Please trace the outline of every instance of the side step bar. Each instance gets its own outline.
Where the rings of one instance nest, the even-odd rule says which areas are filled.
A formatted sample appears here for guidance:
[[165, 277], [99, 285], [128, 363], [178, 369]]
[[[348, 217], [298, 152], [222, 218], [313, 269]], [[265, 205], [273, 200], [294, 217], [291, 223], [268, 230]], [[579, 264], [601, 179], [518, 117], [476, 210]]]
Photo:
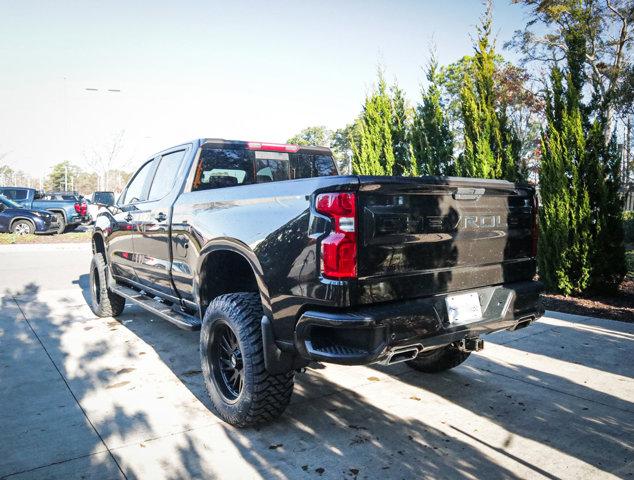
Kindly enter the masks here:
[[186, 313], [177, 311], [166, 305], [134, 289], [118, 285], [110, 285], [110, 290], [152, 313], [172, 323], [178, 327], [185, 330], [192, 331], [200, 330], [201, 324], [199, 319]]

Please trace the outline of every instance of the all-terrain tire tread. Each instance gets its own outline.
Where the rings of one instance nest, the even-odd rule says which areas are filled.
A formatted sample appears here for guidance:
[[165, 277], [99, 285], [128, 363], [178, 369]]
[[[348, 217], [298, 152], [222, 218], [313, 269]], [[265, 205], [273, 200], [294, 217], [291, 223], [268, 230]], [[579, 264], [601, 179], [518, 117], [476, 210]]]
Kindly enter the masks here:
[[[261, 329], [262, 308], [259, 294], [247, 292], [222, 295], [213, 300], [207, 309], [201, 333], [201, 360], [205, 374], [205, 382], [216, 411], [227, 422], [240, 427], [252, 426], [274, 420], [282, 414], [290, 402], [294, 385], [294, 371], [273, 375], [268, 372], [265, 367]], [[209, 334], [214, 314], [219, 310], [233, 322], [232, 326], [241, 346], [244, 361], [250, 364], [249, 374], [245, 381], [245, 388], [251, 388], [250, 402], [245, 402], [244, 408], [237, 412], [230, 411], [216, 399], [213, 391], [216, 387], [205, 364], [207, 347], [205, 335]]]

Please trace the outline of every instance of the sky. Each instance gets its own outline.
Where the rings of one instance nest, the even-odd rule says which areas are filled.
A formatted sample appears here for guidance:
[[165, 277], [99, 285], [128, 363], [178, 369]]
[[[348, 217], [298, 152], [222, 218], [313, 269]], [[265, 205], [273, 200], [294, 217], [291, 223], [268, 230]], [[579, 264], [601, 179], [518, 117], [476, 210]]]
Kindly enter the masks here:
[[[418, 100], [431, 44], [435, 44], [439, 62], [444, 65], [472, 52], [472, 36], [484, 7], [479, 0], [389, 0], [199, 1], [70, 1], [0, 0], [0, 158], [0, 163], [43, 177], [53, 164], [67, 160], [91, 171], [95, 152], [103, 153], [121, 133], [123, 147], [114, 165], [130, 171], [155, 152], [195, 138], [210, 137], [260, 141], [283, 142], [306, 126], [323, 125], [333, 129], [346, 125], [359, 113], [364, 98], [372, 86], [380, 62], [389, 82], [397, 80], [413, 104]], [[496, 0], [494, 8], [494, 29], [499, 49], [527, 20], [526, 11], [507, 0]], [[504, 53], [511, 60], [518, 58], [512, 51]]]

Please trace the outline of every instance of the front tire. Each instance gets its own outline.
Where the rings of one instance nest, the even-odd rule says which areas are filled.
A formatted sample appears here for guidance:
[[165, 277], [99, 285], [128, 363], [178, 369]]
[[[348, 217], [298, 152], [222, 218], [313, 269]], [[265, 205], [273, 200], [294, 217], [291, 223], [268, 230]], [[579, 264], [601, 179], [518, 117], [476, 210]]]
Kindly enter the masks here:
[[11, 232], [20, 236], [33, 234], [35, 232], [35, 228], [33, 224], [27, 220], [17, 220], [12, 224], [11, 228]]
[[106, 269], [105, 259], [101, 253], [97, 253], [93, 257], [91, 264], [90, 277], [90, 284], [91, 300], [90, 307], [94, 314], [100, 317], [115, 317], [121, 314], [125, 305], [125, 298], [122, 297], [110, 291], [107, 286]]
[[220, 296], [213, 300], [207, 309], [201, 329], [200, 342], [201, 365], [206, 386], [215, 410], [224, 421], [238, 427], [246, 427], [271, 421], [280, 416], [289, 404], [293, 390], [294, 370], [276, 375], [269, 374], [265, 367], [261, 329], [262, 307], [258, 293], [235, 293]]
[[421, 353], [414, 359], [406, 362], [408, 366], [421, 372], [428, 373], [439, 373], [453, 368], [463, 363], [470, 356], [470, 352], [464, 352], [452, 345]]

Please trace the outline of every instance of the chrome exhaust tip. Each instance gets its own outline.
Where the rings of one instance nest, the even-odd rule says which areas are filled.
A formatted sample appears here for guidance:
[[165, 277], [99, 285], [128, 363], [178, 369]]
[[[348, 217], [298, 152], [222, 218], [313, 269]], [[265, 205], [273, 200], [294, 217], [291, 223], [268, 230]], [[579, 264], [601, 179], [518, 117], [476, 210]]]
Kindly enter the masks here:
[[382, 363], [386, 365], [390, 365], [407, 361], [414, 359], [422, 349], [421, 344], [416, 346], [409, 346], [396, 348], [391, 351], [388, 356]]

